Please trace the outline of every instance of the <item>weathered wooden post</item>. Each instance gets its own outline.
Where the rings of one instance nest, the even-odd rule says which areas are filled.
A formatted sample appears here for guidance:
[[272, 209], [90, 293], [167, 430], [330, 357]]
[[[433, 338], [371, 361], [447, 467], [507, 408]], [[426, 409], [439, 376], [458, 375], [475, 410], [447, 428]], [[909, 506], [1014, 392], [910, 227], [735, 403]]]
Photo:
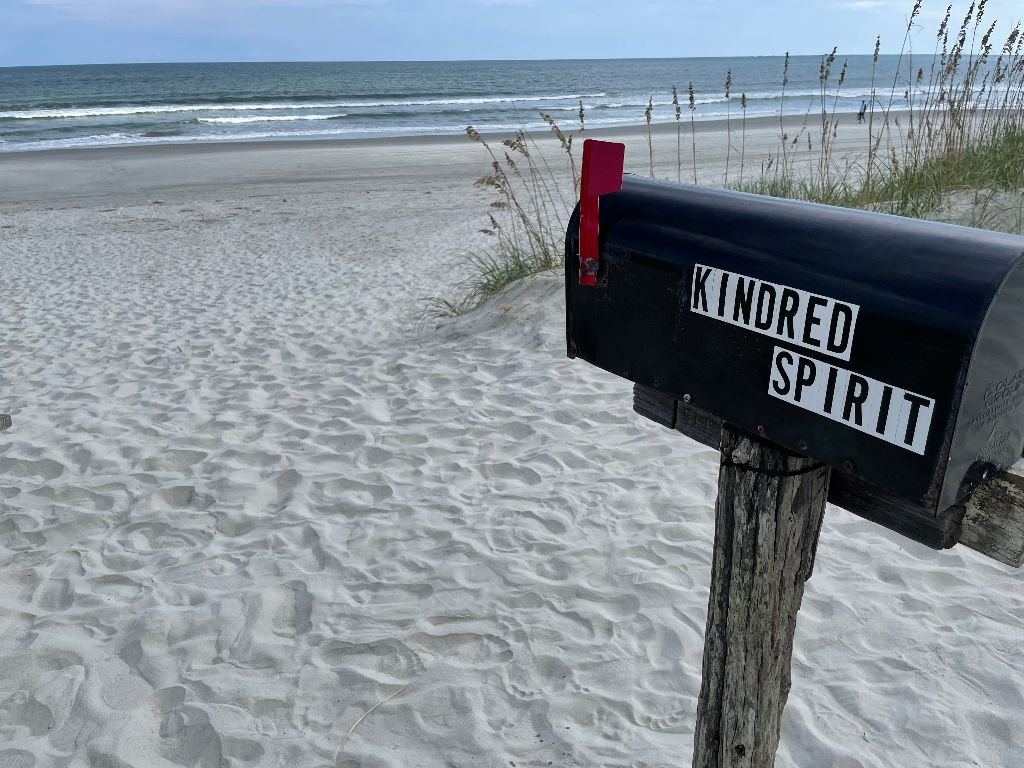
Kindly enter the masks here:
[[1009, 469], [1024, 452], [1024, 237], [622, 176], [622, 145], [585, 142], [580, 208], [569, 225], [566, 244], [567, 353], [634, 382], [634, 411], [721, 451], [711, 588], [693, 767], [698, 768], [771, 768], [775, 761], [783, 712], [790, 687], [791, 654], [804, 584], [812, 572], [826, 500], [937, 550], [962, 544], [1006, 564], [1024, 566], [1024, 472]]
[[722, 433], [722, 463], [716, 507], [716, 530], [702, 680], [695, 735], [694, 768], [760, 767], [773, 765], [778, 745], [782, 714], [790, 689], [790, 665], [797, 619], [805, 582], [811, 575], [828, 493], [830, 469], [727, 427]]

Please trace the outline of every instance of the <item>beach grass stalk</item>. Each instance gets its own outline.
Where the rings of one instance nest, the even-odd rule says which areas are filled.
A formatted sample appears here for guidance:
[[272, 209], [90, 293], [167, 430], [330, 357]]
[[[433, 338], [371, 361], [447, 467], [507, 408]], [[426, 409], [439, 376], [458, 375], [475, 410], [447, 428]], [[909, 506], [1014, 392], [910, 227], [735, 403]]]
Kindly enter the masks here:
[[732, 71], [731, 67], [727, 72], [724, 88], [725, 93], [726, 113], [726, 126], [727, 148], [725, 162], [724, 186], [729, 186], [729, 174], [730, 160], [733, 149], [732, 144], [731, 113], [731, 103]]
[[654, 178], [653, 144], [652, 131], [653, 103], [653, 95], [649, 99], [644, 115], [646, 123], [646, 135], [649, 153], [649, 174], [651, 178]]
[[740, 163], [740, 184], [743, 185], [746, 148], [746, 128], [747, 106], [748, 105], [746, 93], [741, 93], [741, 107], [742, 111], [741, 134]]
[[681, 182], [682, 163], [681, 156], [681, 106], [677, 87], [673, 84], [672, 89], [672, 102], [674, 109], [674, 116], [676, 125], [677, 175], [677, 182]]
[[697, 152], [695, 128], [695, 115], [696, 111], [695, 92], [693, 83], [691, 80], [688, 84], [688, 105], [690, 112], [691, 142], [692, 142], [692, 158], [694, 178], [694, 185], [698, 184], [697, 167]]
[[775, 172], [777, 178], [780, 164], [783, 175], [783, 183], [785, 183], [788, 172], [788, 150], [789, 137], [785, 125], [785, 106], [786, 90], [789, 84], [790, 58], [790, 52], [786, 51], [784, 59], [782, 83], [780, 99], [780, 162], [768, 162], [766, 170]]

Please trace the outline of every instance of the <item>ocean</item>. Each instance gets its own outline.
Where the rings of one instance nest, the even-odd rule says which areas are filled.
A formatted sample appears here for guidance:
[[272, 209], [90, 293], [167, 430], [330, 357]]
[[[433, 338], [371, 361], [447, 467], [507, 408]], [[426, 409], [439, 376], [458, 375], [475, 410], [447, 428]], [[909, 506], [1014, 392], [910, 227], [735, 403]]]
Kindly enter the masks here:
[[[591, 128], [644, 123], [648, 99], [652, 99], [654, 123], [675, 120], [671, 88], [678, 85], [684, 120], [688, 120], [687, 83], [694, 82], [697, 121], [742, 113], [741, 96], [746, 95], [748, 117], [821, 110], [820, 56], [793, 57], [783, 99], [783, 57], [520, 61], [143, 64], [0, 68], [0, 151], [181, 142], [300, 139], [332, 139], [457, 134], [470, 124], [485, 132], [543, 128], [542, 111], [567, 128], [578, 126], [579, 102], [584, 104], [586, 125]], [[854, 112], [872, 92], [872, 56], [852, 56], [838, 97], [834, 90], [844, 58], [835, 61], [827, 108]], [[895, 103], [902, 103], [907, 75], [895, 79], [898, 56], [881, 56], [874, 70], [876, 88], [885, 102], [897, 79]], [[725, 79], [731, 68], [733, 83], [729, 100], [725, 94]]]

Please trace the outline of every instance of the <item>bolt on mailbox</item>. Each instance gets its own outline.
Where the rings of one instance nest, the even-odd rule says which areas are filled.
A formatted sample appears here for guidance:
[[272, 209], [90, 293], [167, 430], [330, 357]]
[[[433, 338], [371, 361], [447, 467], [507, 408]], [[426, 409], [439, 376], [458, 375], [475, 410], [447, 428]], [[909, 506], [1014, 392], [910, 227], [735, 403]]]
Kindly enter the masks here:
[[[643, 415], [716, 447], [723, 422], [835, 467], [830, 501], [935, 548], [952, 546], [962, 510], [956, 506], [993, 472], [1013, 465], [1024, 453], [1024, 238], [879, 214], [625, 176], [616, 192], [604, 172], [600, 197], [581, 195], [590, 238], [597, 262], [580, 262], [580, 208], [569, 223], [566, 245], [567, 339], [570, 354], [636, 383], [635, 409]], [[590, 163], [601, 161], [599, 142], [589, 142]], [[609, 161], [621, 170], [621, 152]]]

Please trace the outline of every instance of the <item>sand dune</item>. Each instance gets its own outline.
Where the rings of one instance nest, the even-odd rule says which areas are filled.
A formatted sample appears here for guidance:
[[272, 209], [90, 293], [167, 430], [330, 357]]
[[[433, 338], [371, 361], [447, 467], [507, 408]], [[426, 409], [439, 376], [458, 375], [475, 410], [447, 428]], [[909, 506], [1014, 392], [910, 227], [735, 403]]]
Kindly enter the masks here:
[[[31, 160], [17, 159], [24, 197], [8, 185], [0, 215], [4, 301], [0, 306], [0, 410], [13, 413], [14, 429], [0, 435], [0, 767], [158, 767], [673, 766], [689, 764], [706, 612], [718, 456], [632, 414], [629, 384], [565, 357], [560, 281], [556, 275], [523, 283], [473, 315], [430, 327], [416, 321], [417, 300], [442, 293], [460, 273], [463, 249], [476, 246], [481, 196], [464, 172], [479, 158], [435, 143], [436, 165], [388, 167], [381, 150], [272, 149], [181, 153], [182, 182], [174, 180], [170, 153], [81, 153], [69, 166], [79, 174], [47, 203], [33, 202]], [[937, 554], [830, 507], [799, 627], [779, 765], [785, 768], [1024, 767], [1024, 576], [962, 549]], [[119, 181], [90, 186], [112, 163], [123, 166]]]

